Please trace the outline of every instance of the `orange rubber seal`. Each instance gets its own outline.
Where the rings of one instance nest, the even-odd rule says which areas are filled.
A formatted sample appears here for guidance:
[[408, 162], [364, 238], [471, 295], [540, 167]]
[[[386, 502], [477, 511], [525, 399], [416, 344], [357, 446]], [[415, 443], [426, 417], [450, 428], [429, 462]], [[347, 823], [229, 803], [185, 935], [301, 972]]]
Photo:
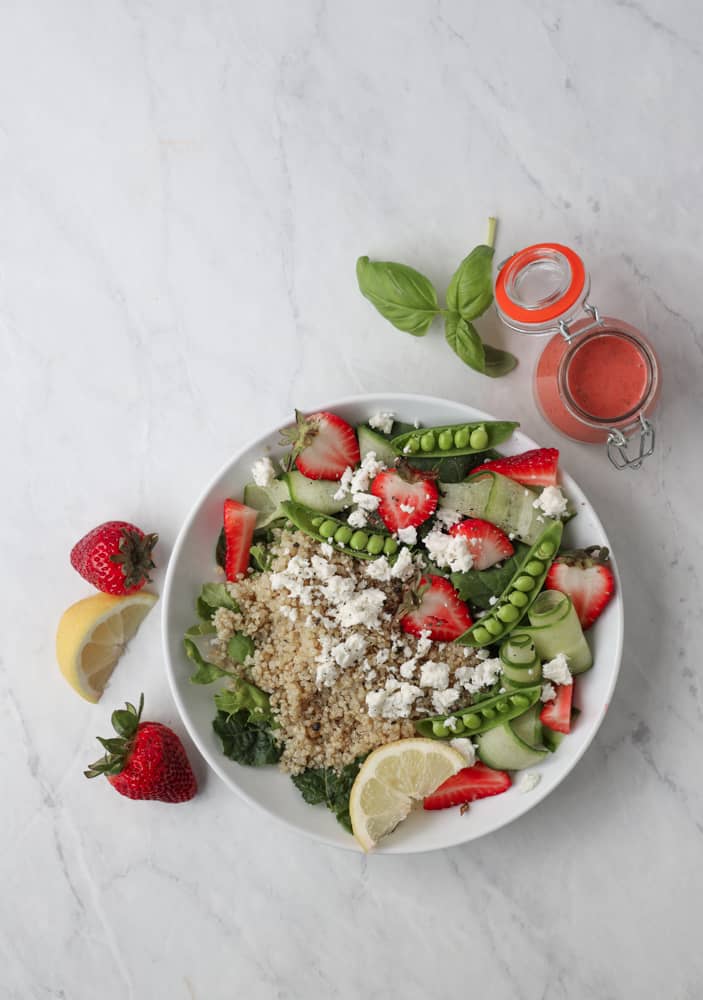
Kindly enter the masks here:
[[[536, 325], [557, 319], [569, 310], [579, 299], [585, 287], [586, 275], [584, 264], [580, 257], [568, 247], [557, 243], [543, 243], [534, 245], [519, 251], [509, 258], [498, 274], [495, 286], [495, 300], [499, 310], [510, 319], [528, 325]], [[545, 251], [556, 252], [562, 255], [568, 262], [571, 274], [571, 280], [565, 292], [556, 300], [543, 308], [533, 309], [525, 308], [514, 301], [507, 292], [507, 286], [512, 284], [516, 276], [523, 268], [544, 256]]]

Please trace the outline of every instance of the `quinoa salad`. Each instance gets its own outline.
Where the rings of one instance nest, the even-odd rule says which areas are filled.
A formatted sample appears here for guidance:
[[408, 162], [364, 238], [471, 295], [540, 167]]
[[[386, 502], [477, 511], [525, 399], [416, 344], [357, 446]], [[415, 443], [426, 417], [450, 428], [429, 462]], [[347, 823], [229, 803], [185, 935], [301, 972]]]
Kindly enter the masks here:
[[281, 453], [259, 457], [242, 496], [225, 500], [221, 535], [213, 541], [221, 577], [205, 582], [196, 600], [197, 622], [185, 634], [184, 648], [193, 668], [192, 683], [214, 686], [214, 731], [225, 755], [241, 766], [276, 766], [289, 775], [307, 803], [328, 809], [359, 840], [355, 810], [373, 810], [371, 792], [364, 799], [363, 776], [382, 747], [444, 752], [450, 775], [420, 800], [425, 809], [468, 808], [468, 803], [505, 792], [514, 784], [528, 792], [540, 781], [538, 763], [555, 751], [575, 723], [574, 678], [594, 662], [584, 633], [614, 593], [606, 550], [568, 551], [562, 544], [564, 526], [574, 513], [558, 482], [558, 451], [552, 447], [503, 457], [498, 449], [518, 425], [510, 421], [488, 421], [424, 428], [383, 411], [354, 427], [332, 412], [296, 413], [295, 424], [283, 432]]

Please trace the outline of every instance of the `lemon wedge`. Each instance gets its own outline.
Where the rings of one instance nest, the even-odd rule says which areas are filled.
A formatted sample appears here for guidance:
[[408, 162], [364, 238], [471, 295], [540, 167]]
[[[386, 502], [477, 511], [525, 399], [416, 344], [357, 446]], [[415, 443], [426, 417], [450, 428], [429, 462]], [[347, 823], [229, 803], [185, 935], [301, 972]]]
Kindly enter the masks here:
[[381, 838], [392, 832], [409, 813], [415, 801], [421, 800], [466, 765], [463, 756], [449, 745], [429, 739], [409, 738], [388, 744], [373, 751], [362, 765], [351, 790], [349, 808], [354, 836], [366, 852], [374, 847]]
[[122, 597], [99, 594], [78, 601], [65, 611], [59, 623], [56, 638], [56, 655], [61, 672], [68, 682], [82, 697], [91, 702], [97, 702], [103, 693], [105, 686], [127, 643], [133, 637], [142, 621], [157, 600], [157, 595], [144, 591]]

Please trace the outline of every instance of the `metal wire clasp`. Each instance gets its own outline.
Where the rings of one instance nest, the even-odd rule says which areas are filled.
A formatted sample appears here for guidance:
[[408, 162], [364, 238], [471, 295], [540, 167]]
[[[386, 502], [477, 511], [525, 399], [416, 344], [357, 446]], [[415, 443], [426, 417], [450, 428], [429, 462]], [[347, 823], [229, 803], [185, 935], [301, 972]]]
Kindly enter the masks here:
[[603, 321], [597, 307], [587, 302], [583, 302], [583, 307], [584, 311], [590, 314], [593, 321], [576, 332], [572, 332], [567, 322], [563, 320], [559, 320], [559, 331], [568, 344], [575, 336], [579, 336], [603, 325]]
[[[640, 413], [638, 420], [627, 426], [623, 430], [611, 428], [607, 440], [607, 450], [610, 461], [616, 468], [621, 470], [626, 468], [639, 469], [644, 459], [653, 453], [655, 441], [655, 431], [653, 425]], [[639, 428], [639, 452], [635, 455], [629, 456], [629, 443], [632, 439], [632, 434]]]

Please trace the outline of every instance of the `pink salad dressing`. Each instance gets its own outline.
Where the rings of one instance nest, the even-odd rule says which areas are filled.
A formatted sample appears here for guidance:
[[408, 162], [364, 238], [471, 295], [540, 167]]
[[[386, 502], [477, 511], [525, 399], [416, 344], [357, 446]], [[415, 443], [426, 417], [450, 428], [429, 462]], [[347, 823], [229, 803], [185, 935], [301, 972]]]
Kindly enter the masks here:
[[578, 346], [568, 366], [566, 377], [568, 389], [576, 405], [587, 414], [596, 418], [616, 420], [635, 409], [645, 396], [648, 383], [648, 367], [641, 349], [630, 339], [617, 335], [606, 334], [589, 339]]

